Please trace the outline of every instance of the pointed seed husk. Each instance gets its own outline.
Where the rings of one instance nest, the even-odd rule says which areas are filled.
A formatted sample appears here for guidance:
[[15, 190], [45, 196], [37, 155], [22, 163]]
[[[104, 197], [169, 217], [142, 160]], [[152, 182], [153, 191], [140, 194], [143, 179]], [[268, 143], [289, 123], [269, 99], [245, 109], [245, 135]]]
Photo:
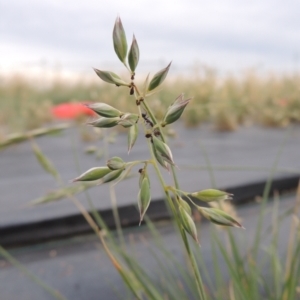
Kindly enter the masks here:
[[92, 181], [97, 180], [102, 178], [109, 173], [113, 171], [108, 168], [109, 167], [95, 167], [88, 170], [82, 174], [78, 177], [71, 181], [74, 181], [72, 182], [81, 181]]
[[149, 178], [146, 176], [145, 176], [142, 181], [139, 193], [138, 194], [138, 205], [140, 213], [140, 225], [146, 212], [148, 208], [151, 201], [150, 186]]
[[128, 135], [128, 154], [129, 154], [135, 143], [137, 139], [139, 130], [137, 124], [135, 124], [129, 128]]
[[186, 232], [190, 234], [195, 241], [199, 244], [198, 238], [197, 235], [197, 231], [196, 226], [192, 218], [186, 210], [181, 206], [179, 208], [179, 214], [181, 221], [181, 223]]
[[171, 61], [168, 66], [156, 73], [152, 79], [149, 84], [148, 91], [151, 91], [158, 87], [165, 79], [168, 73], [169, 69], [171, 65]]
[[241, 228], [244, 228], [240, 223], [231, 216], [223, 211], [219, 209], [215, 208], [210, 208], [198, 207], [199, 211], [201, 212], [203, 216], [213, 223], [218, 224], [216, 225], [229, 226]]
[[129, 51], [128, 57], [128, 61], [131, 71], [134, 72], [138, 64], [139, 60], [139, 48], [135, 37], [133, 34], [133, 38], [130, 50]]
[[127, 43], [125, 31], [122, 24], [120, 17], [116, 17], [118, 18], [116, 19], [113, 31], [113, 43], [115, 52], [120, 60], [121, 62], [125, 63], [126, 58], [127, 54]]

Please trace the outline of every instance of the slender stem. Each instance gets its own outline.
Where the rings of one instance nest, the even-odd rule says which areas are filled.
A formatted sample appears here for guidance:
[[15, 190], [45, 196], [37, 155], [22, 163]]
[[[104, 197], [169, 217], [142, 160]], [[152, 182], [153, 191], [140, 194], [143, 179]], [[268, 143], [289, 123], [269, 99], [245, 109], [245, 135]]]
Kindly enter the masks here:
[[135, 84], [133, 85], [136, 92], [139, 97], [141, 94], [137, 86]]
[[299, 181], [297, 190], [296, 195], [296, 201], [295, 205], [293, 209], [292, 218], [290, 227], [290, 231], [288, 245], [286, 258], [285, 269], [285, 273], [284, 278], [285, 276], [285, 281], [287, 281], [290, 274], [290, 270], [292, 265], [292, 261], [294, 245], [295, 242], [296, 230], [299, 225], [298, 226], [298, 221], [295, 217], [299, 215], [298, 214], [300, 207], [300, 181]]
[[17, 260], [7, 251], [0, 245], [0, 255], [2, 256], [13, 265], [16, 267], [33, 281], [49, 293], [55, 298], [59, 300], [65, 300], [68, 298], [66, 298], [58, 291], [52, 288], [46, 284], [39, 278], [33, 274], [22, 264]]
[[119, 264], [110, 251], [103, 237], [103, 234], [100, 229], [96, 223], [92, 218], [85, 208], [76, 198], [71, 195], [68, 195], [68, 196], [78, 209], [84, 217], [87, 222], [90, 226], [95, 232], [103, 245], [105, 251], [109, 257], [116, 269], [119, 271], [122, 269], [121, 265]]
[[[203, 283], [194, 255], [191, 249], [187, 238], [186, 233], [182, 227], [180, 222], [177, 216], [177, 213], [174, 204], [170, 195], [167, 188], [157, 163], [149, 139], [148, 144], [150, 152], [155, 163], [153, 164], [160, 182], [163, 188], [169, 205], [175, 218], [182, 237], [192, 268], [195, 276], [197, 288], [199, 295], [200, 299], [206, 300]], [[161, 135], [163, 142], [165, 142], [165, 138], [160, 125], [157, 121], [151, 109], [148, 105], [145, 99], [142, 102], [145, 109], [149, 115], [155, 125], [157, 125], [160, 130]], [[180, 189], [179, 186], [178, 180], [174, 166], [171, 166], [172, 174], [174, 182], [176, 189]], [[141, 109], [138, 105], [140, 114], [141, 114]]]
[[113, 255], [109, 249], [103, 236], [103, 233], [82, 204], [74, 197], [70, 195], [68, 195], [69, 197], [84, 217], [90, 226], [95, 232], [99, 238], [101, 242], [106, 253], [110, 259], [112, 263], [116, 269], [120, 274], [130, 289], [138, 299], [141, 299], [139, 294], [137, 293], [136, 288], [132, 285], [134, 284], [130, 278], [129, 279], [128, 275], [124, 269], [121, 265]]
[[202, 154], [206, 162], [206, 164], [208, 168], [208, 172], [209, 174], [212, 187], [212, 188], [216, 188], [217, 186], [216, 180], [212, 165], [211, 166], [211, 162], [205, 147], [200, 140], [199, 143], [200, 147], [202, 151]]
[[254, 246], [252, 252], [255, 258], [257, 256], [259, 248], [259, 242], [260, 242], [263, 223], [263, 216], [265, 212], [265, 209], [266, 205], [271, 189], [272, 182], [273, 178], [276, 173], [276, 170], [278, 165], [285, 146], [292, 132], [292, 128], [286, 132], [284, 139], [281, 144], [276, 155], [273, 165], [270, 172], [269, 177], [265, 185], [262, 198], [263, 200], [261, 206], [262, 206], [257, 223], [257, 227], [254, 240]]
[[[160, 123], [158, 122], [151, 109], [148, 105], [145, 99], [144, 98], [143, 104], [145, 109], [150, 116], [154, 124], [159, 128], [161, 135], [162, 141], [165, 142], [166, 142], [166, 140], [161, 127]], [[176, 188], [179, 189], [179, 184], [177, 176], [175, 169], [176, 168], [172, 165], [171, 164], [171, 169], [174, 182]]]
[[[136, 281], [136, 279], [131, 277], [127, 270], [124, 269], [114, 256], [112, 252], [110, 250], [104, 238], [103, 233], [89, 213], [85, 208], [73, 195], [69, 194], [68, 193], [68, 198], [72, 201], [81, 213], [87, 222], [90, 226], [95, 232], [101, 242], [106, 253], [111, 261], [113, 265], [129, 288], [136, 297], [139, 300], [141, 299], [141, 297], [136, 289], [134, 285], [134, 281]], [[60, 178], [56, 178], [57, 182], [62, 186], [64, 186], [64, 184], [61, 178], [59, 177]], [[125, 244], [124, 239], [120, 241], [124, 243], [125, 248]], [[115, 197], [115, 194], [111, 195], [111, 197]], [[122, 232], [121, 233], [121, 237], [124, 238]], [[113, 191], [114, 193], [114, 189], [112, 189]]]
[[[109, 190], [110, 198], [112, 206], [113, 217], [116, 225], [116, 228], [119, 240], [122, 247], [125, 248], [125, 242], [122, 230], [119, 213], [117, 205], [117, 201], [116, 197], [115, 190], [113, 183], [110, 182], [109, 185]], [[105, 159], [108, 160], [109, 153], [109, 149], [107, 132], [108, 131], [104, 130], [104, 151]]]

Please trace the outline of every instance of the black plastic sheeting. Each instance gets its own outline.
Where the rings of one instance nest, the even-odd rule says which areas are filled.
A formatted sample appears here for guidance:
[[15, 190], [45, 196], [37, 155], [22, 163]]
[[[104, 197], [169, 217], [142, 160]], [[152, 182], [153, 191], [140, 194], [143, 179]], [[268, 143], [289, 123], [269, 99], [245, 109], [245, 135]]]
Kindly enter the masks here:
[[[50, 286], [56, 289], [68, 299], [77, 300], [87, 299], [92, 300], [130, 300], [134, 298], [125, 288], [121, 278], [112, 265], [95, 235], [85, 235], [72, 238], [40, 244], [33, 246], [10, 249], [11, 254], [25, 265], [27, 269]], [[162, 280], [163, 275], [160, 269], [160, 262], [153, 257], [152, 250], [167, 266], [168, 260], [156, 246], [155, 240], [146, 226], [136, 226], [124, 231], [126, 248], [141, 264], [145, 271], [152, 276], [154, 282]], [[11, 300], [19, 299], [26, 300], [49, 300], [54, 298], [14, 267], [0, 258], [0, 300]], [[232, 232], [243, 254], [252, 244], [257, 226], [257, 222], [261, 206], [254, 201], [237, 207], [237, 214], [242, 219], [242, 223], [246, 230], [233, 228]], [[168, 221], [157, 222], [156, 227], [160, 234], [166, 248], [174, 259], [185, 268], [186, 264], [185, 256], [180, 239]], [[202, 222], [198, 225], [198, 231], [201, 247], [197, 246], [191, 239], [196, 257], [201, 252], [212, 281], [216, 277], [213, 270], [211, 226], [215, 226], [207, 222]], [[260, 245], [266, 255], [265, 249], [271, 239], [273, 202], [271, 198], [266, 208], [267, 214], [262, 225], [262, 241]], [[284, 257], [288, 241], [291, 218], [280, 222], [280, 233], [278, 243], [279, 247], [278, 252], [280, 256]], [[292, 208], [296, 200], [295, 196], [280, 197], [279, 210], [280, 216]], [[218, 261], [222, 275], [229, 280], [226, 264], [219, 251], [217, 251]], [[272, 269], [266, 266], [262, 271], [267, 279]], [[220, 235], [225, 244], [225, 232], [220, 231]], [[189, 300], [196, 299], [190, 296]]]
[[[0, 245], [11, 247], [16, 247], [21, 245], [39, 243], [44, 241], [78, 235], [91, 232], [92, 230], [82, 215], [78, 213], [73, 215], [59, 218], [54, 218], [50, 220], [41, 221], [4, 227], [0, 229]], [[254, 197], [262, 196], [267, 182], [257, 182], [246, 185], [228, 188], [225, 191], [234, 194], [233, 204], [238, 205], [244, 204], [256, 198]], [[133, 226], [137, 226], [139, 222], [139, 214], [135, 205], [127, 205], [118, 208], [118, 213], [120, 218], [120, 222], [123, 228]], [[299, 182], [299, 176], [282, 178], [273, 180], [270, 189], [270, 196], [275, 192], [282, 193], [296, 189]], [[156, 221], [164, 219], [169, 219], [170, 215], [164, 200], [156, 200], [152, 201], [147, 211], [147, 215], [152, 221]], [[115, 223], [112, 209], [100, 210], [99, 213], [108, 228], [115, 229]]]
[[[260, 128], [256, 127], [242, 128], [235, 132], [223, 133], [217, 132], [206, 126], [194, 129], [177, 128], [177, 138], [169, 140], [175, 161], [179, 168], [177, 172], [181, 189], [188, 191], [199, 190], [215, 186], [235, 194], [234, 203], [244, 202], [261, 195], [266, 180], [271, 177], [273, 181], [272, 189], [282, 191], [296, 188], [300, 172], [300, 126], [296, 126], [284, 129]], [[0, 243], [8, 246], [64, 237], [89, 231], [89, 227], [74, 205], [67, 199], [44, 205], [27, 207], [28, 202], [60, 187], [49, 174], [45, 173], [35, 159], [30, 144], [26, 142], [3, 149], [0, 154], [0, 188], [1, 192], [0, 219]], [[66, 184], [70, 185], [69, 181], [91, 167], [105, 165], [106, 159], [97, 160], [94, 155], [85, 155], [84, 150], [87, 146], [95, 145], [103, 149], [103, 140], [87, 143], [83, 143], [75, 127], [64, 131], [61, 135], [42, 137], [35, 140], [40, 147], [57, 168]], [[136, 226], [139, 216], [136, 210], [138, 187], [138, 166], [132, 172], [137, 175], [116, 185], [116, 197], [123, 226]], [[88, 192], [78, 195], [79, 200], [89, 210], [88, 196], [96, 210], [100, 212], [110, 228], [114, 228], [108, 184], [92, 188]], [[107, 157], [120, 156], [126, 161], [149, 158], [144, 137], [139, 138], [130, 155], [127, 155], [127, 136], [119, 133], [114, 144], [109, 144]], [[152, 200], [148, 213], [153, 220], [169, 218], [163, 200], [163, 192], [153, 171], [150, 167], [150, 173]], [[162, 171], [168, 185], [172, 183], [172, 178], [166, 170]]]

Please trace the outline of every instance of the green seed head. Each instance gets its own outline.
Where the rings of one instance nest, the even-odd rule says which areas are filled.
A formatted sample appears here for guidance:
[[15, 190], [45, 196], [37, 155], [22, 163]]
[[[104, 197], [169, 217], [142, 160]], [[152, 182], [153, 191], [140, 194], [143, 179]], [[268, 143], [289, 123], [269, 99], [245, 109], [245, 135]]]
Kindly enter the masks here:
[[116, 126], [120, 120], [120, 118], [119, 117], [109, 118], [102, 117], [98, 119], [87, 123], [89, 125], [91, 125], [95, 127], [104, 128], [110, 128]]
[[129, 51], [128, 57], [128, 61], [131, 71], [134, 72], [138, 64], [139, 58], [139, 48], [135, 37], [133, 34], [133, 38], [130, 50]]
[[230, 226], [242, 228], [244, 228], [239, 222], [229, 215], [223, 211], [219, 209], [215, 208], [210, 208], [198, 207], [198, 209], [202, 214], [203, 216], [213, 223], [218, 224], [216, 225]]
[[126, 36], [120, 17], [116, 17], [118, 18], [116, 19], [113, 31], [113, 43], [115, 52], [120, 60], [121, 62], [125, 63], [126, 58], [127, 54], [127, 43]]
[[104, 81], [108, 83], [117, 85], [118, 86], [130, 86], [130, 83], [127, 83], [122, 80], [118, 75], [112, 72], [108, 71], [104, 71], [97, 69], [94, 68], [94, 70], [98, 76], [99, 77]]
[[150, 82], [148, 89], [148, 91], [152, 91], [153, 90], [161, 84], [165, 79], [168, 73], [169, 69], [171, 65], [171, 61], [168, 66], [165, 68], [156, 73]]
[[186, 231], [186, 232], [192, 236], [195, 241], [199, 244], [198, 238], [197, 235], [197, 231], [196, 226], [192, 218], [186, 210], [181, 206], [179, 206], [179, 216], [183, 227]]
[[189, 99], [184, 99], [184, 95], [182, 93], [168, 109], [166, 113], [162, 122], [162, 125], [163, 127], [176, 121], [179, 119], [185, 108], [191, 100], [191, 98]]
[[86, 104], [86, 106], [95, 112], [99, 115], [104, 117], [109, 118], [119, 117], [122, 113], [122, 112], [107, 104], [103, 103], [95, 103], [91, 104]]
[[129, 128], [128, 135], [128, 154], [129, 154], [131, 150], [135, 143], [138, 136], [138, 126], [139, 125], [135, 124]]
[[205, 202], [218, 201], [227, 200], [231, 200], [233, 195], [220, 190], [212, 189], [205, 189], [207, 190], [198, 191], [200, 192], [191, 193], [192, 196], [200, 200]]
[[100, 179], [111, 172], [113, 171], [107, 167], [96, 167], [90, 169], [73, 180], [73, 182], [80, 181], [92, 181]]
[[192, 214], [192, 211], [190, 206], [186, 201], [179, 197], [178, 196], [178, 201], [180, 206], [190, 215]]
[[163, 158], [160, 153], [156, 151], [156, 148], [155, 150], [153, 143], [152, 145], [152, 149], [155, 157], [158, 162], [161, 166], [169, 171], [170, 171], [169, 165]]
[[138, 194], [138, 204], [140, 215], [140, 225], [146, 212], [149, 206], [151, 200], [150, 187], [150, 183], [149, 179], [147, 175], [143, 174], [143, 178], [140, 185], [140, 190]]
[[114, 157], [112, 158], [107, 161], [107, 165], [109, 169], [113, 170], [117, 170], [124, 169], [126, 165], [126, 163], [119, 157]]
[[166, 144], [156, 137], [154, 136], [152, 137], [153, 143], [153, 147], [157, 152], [158, 156], [159, 154], [163, 160], [168, 163], [172, 165], [176, 165], [174, 163], [172, 154], [170, 149], [167, 144]]
[[116, 170], [112, 171], [103, 177], [101, 183], [106, 183], [114, 180], [118, 178], [122, 173], [124, 169], [119, 169], [121, 170]]
[[152, 149], [155, 157], [158, 162], [161, 166], [169, 171], [170, 171], [169, 165], [162, 157], [155, 149], [153, 146], [153, 143], [152, 145]]

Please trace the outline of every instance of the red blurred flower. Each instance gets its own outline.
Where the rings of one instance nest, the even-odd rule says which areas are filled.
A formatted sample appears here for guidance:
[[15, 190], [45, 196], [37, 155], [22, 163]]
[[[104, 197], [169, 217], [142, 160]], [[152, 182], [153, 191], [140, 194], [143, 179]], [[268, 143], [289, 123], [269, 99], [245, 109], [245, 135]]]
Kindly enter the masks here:
[[89, 103], [87, 102], [83, 103], [64, 103], [57, 105], [52, 108], [52, 113], [55, 118], [60, 119], [75, 119], [81, 116], [95, 116], [95, 113], [90, 109], [83, 104]]

